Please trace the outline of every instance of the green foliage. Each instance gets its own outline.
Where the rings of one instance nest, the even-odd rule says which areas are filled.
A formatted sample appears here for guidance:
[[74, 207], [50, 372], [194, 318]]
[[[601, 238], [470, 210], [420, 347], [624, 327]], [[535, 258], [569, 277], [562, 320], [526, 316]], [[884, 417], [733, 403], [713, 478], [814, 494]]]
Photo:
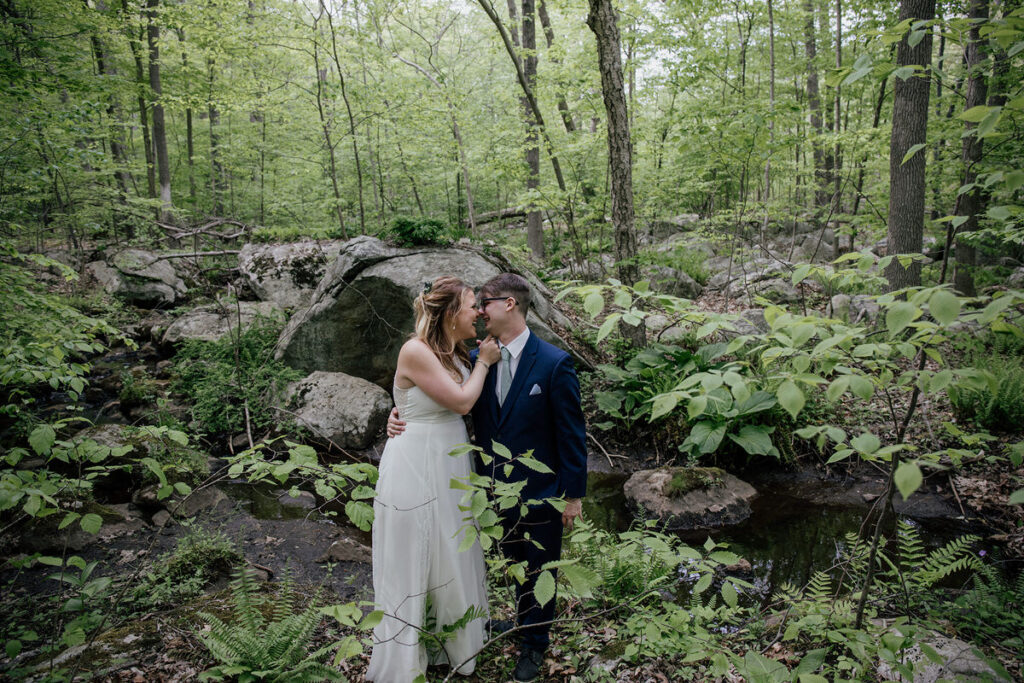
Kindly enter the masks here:
[[[270, 683], [301, 681], [343, 680], [341, 674], [321, 661], [332, 647], [327, 647], [312, 653], [308, 653], [313, 634], [323, 618], [315, 597], [307, 608], [299, 613], [295, 611], [293, 585], [286, 580], [279, 594], [269, 603], [259, 595], [260, 588], [250, 567], [242, 567], [231, 584], [234, 612], [228, 623], [206, 612], [198, 613], [211, 627], [209, 632], [196, 632], [197, 637], [220, 664], [200, 675], [200, 680], [222, 680], [236, 677], [240, 682], [263, 681]], [[268, 607], [273, 614], [269, 619], [263, 615], [263, 607]]]
[[684, 243], [673, 245], [671, 251], [665, 251], [661, 250], [644, 252], [640, 257], [640, 262], [667, 266], [685, 273], [701, 285], [706, 284], [711, 274], [706, 264], [707, 256], [702, 251], [693, 249]]
[[239, 334], [232, 334], [213, 342], [191, 340], [185, 343], [175, 359], [173, 389], [188, 397], [193, 416], [207, 433], [237, 433], [245, 431], [247, 407], [251, 429], [268, 429], [282, 422], [273, 406], [276, 397], [286, 383], [301, 378], [300, 373], [273, 359], [273, 351], [280, 329], [280, 323], [260, 318]]
[[993, 355], [986, 357], [975, 357], [973, 364], [989, 373], [987, 381], [949, 387], [949, 396], [957, 418], [962, 421], [968, 421], [980, 428], [998, 432], [1016, 430], [1024, 421], [1024, 358]]
[[393, 241], [398, 245], [408, 247], [414, 246], [449, 245], [453, 240], [452, 233], [443, 222], [432, 218], [421, 218], [395, 217], [390, 224], [384, 236]]
[[0, 240], [0, 289], [4, 294], [0, 299], [0, 348], [0, 389], [3, 393], [3, 403], [0, 412], [15, 418], [35, 402], [35, 392], [42, 387], [66, 392], [72, 401], [77, 401], [85, 387], [85, 376], [90, 368], [83, 358], [105, 349], [104, 338], [117, 338], [127, 344], [132, 344], [105, 321], [83, 315], [63, 298], [46, 292], [36, 280], [29, 267], [57, 269], [68, 280], [76, 279], [75, 273], [59, 262], [36, 254], [27, 255], [19, 252], [6, 240]]
[[208, 454], [192, 446], [187, 435], [183, 431], [163, 426], [146, 425], [138, 427], [126, 426], [122, 428], [122, 434], [131, 445], [145, 452], [145, 456], [139, 460], [143, 481], [161, 481], [167, 486], [167, 474], [173, 473], [173, 478], [188, 483], [196, 483], [207, 476], [209, 472]]
[[132, 408], [154, 402], [157, 396], [157, 383], [145, 373], [132, 370], [125, 370], [120, 373], [121, 389], [119, 393], [119, 401], [123, 410], [128, 410]]
[[1024, 644], [1022, 637], [1024, 633], [1024, 573], [1019, 573], [1014, 581], [990, 564], [978, 563], [972, 578], [972, 585], [951, 603], [937, 603], [931, 607], [935, 617], [952, 620], [959, 632], [967, 635], [979, 643], [996, 643], [1005, 648], [1019, 651]]
[[128, 606], [135, 612], [144, 612], [178, 606], [203, 593], [209, 584], [231, 573], [232, 569], [244, 559], [235, 544], [222, 533], [196, 528], [178, 540], [176, 547], [159, 558], [131, 591]]

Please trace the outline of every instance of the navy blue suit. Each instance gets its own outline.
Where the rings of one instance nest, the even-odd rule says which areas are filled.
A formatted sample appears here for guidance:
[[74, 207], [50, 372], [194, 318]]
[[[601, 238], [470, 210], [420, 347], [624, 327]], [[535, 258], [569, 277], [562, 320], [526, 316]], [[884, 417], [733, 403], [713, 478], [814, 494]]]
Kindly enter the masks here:
[[[567, 353], [542, 340], [531, 331], [522, 353], [509, 391], [503, 405], [499, 406], [496, 391], [498, 364], [490, 368], [481, 396], [471, 411], [477, 444], [493, 457], [492, 441], [505, 445], [515, 457], [532, 449], [533, 456], [553, 471], [545, 475], [518, 464], [506, 478], [502, 466], [508, 462], [497, 456], [488, 466], [478, 459], [476, 471], [502, 482], [527, 482], [522, 492], [523, 500], [557, 497], [582, 498], [586, 491], [586, 432], [580, 401], [580, 390], [572, 359]], [[550, 627], [546, 625], [529, 628], [530, 624], [552, 621], [555, 599], [540, 607], [533, 596], [534, 580], [542, 565], [560, 558], [562, 531], [561, 513], [547, 503], [532, 506], [525, 517], [520, 517], [518, 506], [508, 511], [502, 521], [505, 531], [501, 549], [513, 562], [526, 561], [528, 581], [517, 588], [517, 613], [519, 626], [529, 627], [523, 630], [523, 644], [543, 651], [548, 645]]]

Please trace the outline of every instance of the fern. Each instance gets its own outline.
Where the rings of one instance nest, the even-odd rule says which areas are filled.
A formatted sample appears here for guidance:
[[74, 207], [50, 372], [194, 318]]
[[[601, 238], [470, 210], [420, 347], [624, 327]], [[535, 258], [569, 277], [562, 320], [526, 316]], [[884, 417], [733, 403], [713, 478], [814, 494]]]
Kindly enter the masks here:
[[319, 661], [329, 652], [331, 645], [307, 656], [308, 645], [322, 617], [317, 605], [317, 594], [307, 609], [299, 613], [294, 612], [294, 587], [290, 575], [286, 573], [282, 590], [271, 607], [272, 618], [268, 623], [261, 610], [264, 602], [258, 595], [259, 590], [253, 569], [245, 567], [239, 570], [231, 584], [234, 613], [232, 623], [226, 623], [213, 615], [203, 612], [198, 613], [211, 626], [208, 633], [197, 633], [198, 638], [220, 664], [202, 674], [199, 680], [219, 680], [237, 676], [240, 681], [259, 681], [276, 682], [342, 680], [341, 674]]

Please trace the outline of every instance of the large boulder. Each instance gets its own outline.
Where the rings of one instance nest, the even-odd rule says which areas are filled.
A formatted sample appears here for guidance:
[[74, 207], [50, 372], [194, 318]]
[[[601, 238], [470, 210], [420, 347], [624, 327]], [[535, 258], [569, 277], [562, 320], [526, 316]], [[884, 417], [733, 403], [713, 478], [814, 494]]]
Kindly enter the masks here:
[[757, 495], [756, 490], [749, 484], [718, 468], [696, 468], [667, 467], [658, 469], [636, 471], [624, 484], [624, 493], [628, 501], [647, 516], [660, 520], [670, 531], [693, 531], [713, 529], [740, 524], [751, 515], [750, 503]]
[[294, 416], [300, 426], [310, 429], [317, 437], [327, 440], [333, 445], [340, 448], [361, 449], [369, 447], [382, 431], [386, 423], [392, 404], [389, 394], [369, 381], [342, 373], [317, 371], [302, 380], [291, 383], [285, 389], [283, 400], [290, 414]]
[[[913, 683], [938, 683], [942, 681], [1010, 681], [1011, 679], [1000, 674], [984, 658], [982, 651], [970, 643], [932, 631], [919, 632], [918, 642], [908, 649], [899, 653], [900, 661], [913, 669]], [[885, 680], [901, 681], [905, 680], [899, 671], [884, 660], [877, 664], [876, 672]], [[894, 630], [897, 637], [905, 637], [898, 628]], [[929, 654], [923, 651], [922, 644], [930, 649]]]
[[273, 302], [283, 308], [294, 308], [308, 306], [316, 288], [330, 264], [336, 261], [343, 243], [339, 241], [304, 241], [284, 244], [245, 244], [239, 254], [239, 270], [252, 289], [261, 300]]
[[225, 302], [198, 307], [185, 313], [174, 320], [164, 333], [161, 340], [163, 344], [176, 344], [186, 340], [217, 341], [241, 325], [242, 329], [248, 329], [258, 319], [262, 318], [284, 323], [285, 314], [278, 304], [271, 302], [243, 302]]
[[655, 219], [648, 223], [646, 227], [646, 233], [653, 241], [659, 241], [681, 232], [688, 232], [694, 230], [699, 223], [699, 216], [695, 214], [685, 214], [665, 219]]
[[[426, 284], [442, 274], [455, 274], [472, 286], [477, 286], [510, 267], [500, 260], [471, 249], [457, 248], [402, 249], [391, 247], [372, 237], [362, 236], [345, 243], [334, 263], [329, 266], [308, 307], [294, 314], [279, 339], [274, 357], [304, 372], [322, 371], [341, 372], [368, 380], [390, 390], [400, 347], [414, 330], [413, 301]], [[573, 352], [548, 323], [567, 328], [570, 322], [550, 303], [550, 292], [530, 274], [525, 274], [534, 292], [534, 303], [527, 319], [530, 329], [542, 339]]]
[[85, 268], [87, 274], [100, 284], [107, 293], [118, 297], [132, 304], [146, 308], [157, 308], [173, 306], [185, 296], [187, 288], [170, 263], [170, 259], [162, 259], [152, 252], [138, 249], [126, 249], [108, 256], [105, 261], [95, 261], [87, 264]]
[[681, 298], [692, 299], [699, 297], [704, 288], [686, 272], [665, 266], [654, 265], [644, 268], [643, 277], [651, 282], [652, 288], [656, 291]]

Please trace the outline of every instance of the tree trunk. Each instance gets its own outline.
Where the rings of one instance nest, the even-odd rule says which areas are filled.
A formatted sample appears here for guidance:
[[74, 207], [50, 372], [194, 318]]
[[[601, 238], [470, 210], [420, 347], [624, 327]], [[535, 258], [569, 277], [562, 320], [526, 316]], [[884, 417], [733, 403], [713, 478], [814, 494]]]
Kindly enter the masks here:
[[[930, 82], [927, 69], [931, 61], [932, 35], [931, 30], [917, 29], [923, 32], [918, 43], [912, 48], [907, 40], [913, 32], [909, 30], [897, 46], [897, 66], [921, 65], [923, 71], [904, 79], [894, 79], [894, 102], [890, 148], [890, 199], [888, 213], [887, 254], [920, 254], [923, 246], [923, 234], [926, 155], [920, 149], [904, 162], [904, 157], [913, 146], [925, 144], [930, 90]], [[884, 271], [891, 290], [921, 285], [921, 264], [916, 260], [906, 268], [894, 259]], [[934, 16], [935, 0], [901, 0], [899, 19], [931, 20]]]
[[[521, 11], [521, 38], [523, 53], [523, 72], [530, 90], [534, 91], [536, 86], [537, 64], [535, 7], [534, 0], [522, 0]], [[540, 183], [540, 152], [537, 129], [538, 124], [531, 112], [528, 100], [525, 104], [526, 111], [527, 129], [525, 157], [528, 169], [527, 186], [528, 191], [538, 190]], [[540, 263], [544, 256], [544, 243], [541, 210], [532, 208], [527, 215], [527, 243], [533, 258]]]
[[815, 63], [816, 56], [815, 11], [813, 0], [804, 0], [805, 26], [805, 54], [807, 66], [807, 79], [806, 84], [807, 100], [810, 116], [814, 171], [813, 170], [815, 205], [815, 216], [819, 218], [822, 208], [828, 204], [830, 198], [827, 185], [827, 171], [825, 167], [825, 156], [822, 149], [821, 138], [823, 128], [818, 78]]
[[223, 215], [222, 193], [223, 189], [223, 170], [219, 160], [219, 138], [216, 128], [219, 123], [219, 112], [216, 106], [214, 96], [215, 72], [215, 63], [212, 57], [207, 59], [208, 77], [208, 117], [210, 148], [210, 165], [211, 169], [210, 182], [213, 215], [218, 216]]
[[[834, 232], [838, 237], [839, 231], [839, 215], [841, 211], [841, 175], [842, 165], [841, 150], [839, 142], [839, 135], [841, 131], [841, 86], [837, 83], [834, 95], [833, 127], [835, 135], [835, 141], [833, 151], [833, 182], [831, 206], [831, 211], [834, 221]], [[835, 0], [836, 17], [835, 22], [836, 37], [835, 41], [835, 67], [838, 71], [842, 68], [842, 23], [841, 0]]]
[[147, 0], [146, 10], [147, 30], [147, 40], [149, 52], [149, 62], [148, 66], [149, 84], [154, 96], [152, 116], [153, 128], [153, 137], [161, 198], [160, 223], [170, 223], [172, 206], [170, 165], [167, 144], [164, 110], [161, 102], [162, 92], [159, 57], [159, 27], [157, 23], [157, 14], [160, 0]]
[[133, 57], [136, 72], [137, 98], [147, 172], [147, 197], [152, 199], [157, 197], [156, 184], [156, 174], [152, 143], [150, 132], [148, 108], [146, 93], [146, 80], [141, 47], [141, 39], [136, 36], [129, 9], [128, 0], [122, 0], [123, 18], [125, 25], [125, 30]]
[[[987, 81], [981, 65], [986, 61], [986, 41], [982, 41], [979, 34], [980, 22], [988, 18], [988, 0], [970, 0], [969, 18], [978, 22], [971, 24], [965, 48], [965, 56], [967, 71], [967, 86], [964, 110], [984, 105], [987, 97]], [[954, 287], [965, 296], [974, 296], [976, 292], [972, 270], [976, 259], [976, 248], [959, 239], [955, 246], [956, 266], [954, 273]], [[977, 177], [977, 164], [981, 161], [984, 142], [975, 135], [976, 123], [966, 122], [962, 143], [963, 185], [973, 184]], [[968, 218], [959, 229], [960, 234], [977, 231], [979, 214], [984, 210], [981, 188], [976, 187], [958, 197], [959, 210], [955, 213]]]
[[[547, 48], [552, 49], [554, 42], [554, 34], [546, 6], [545, 0], [539, 0], [537, 7], [537, 13], [544, 32]], [[559, 90], [557, 94], [557, 107], [561, 116], [566, 132], [570, 134], [576, 132], [576, 127], [566, 100], [564, 92]], [[551, 62], [557, 65], [562, 61], [552, 57]]]
[[[197, 208], [197, 191], [194, 167], [194, 141], [193, 110], [189, 99], [186, 108], [186, 142], [189, 188], [190, 205], [194, 212]], [[191, 93], [191, 86], [189, 76], [189, 70], [184, 31], [179, 28], [177, 34], [182, 52], [182, 65], [186, 92]], [[263, 222], [261, 213], [259, 224]]]
[[[588, 24], [596, 38], [603, 96], [608, 123], [609, 170], [612, 221], [614, 232], [617, 273], [620, 280], [627, 285], [633, 285], [639, 278], [632, 183], [631, 144], [626, 97], [624, 88], [617, 17], [610, 0], [589, 0]], [[634, 345], [644, 346], [646, 336], [643, 324], [635, 326], [623, 325], [619, 329]]]
[[326, 114], [324, 103], [323, 84], [326, 79], [326, 70], [321, 69], [319, 59], [319, 49], [318, 22], [320, 17], [316, 17], [313, 24], [313, 55], [316, 74], [316, 100], [319, 118], [326, 148], [328, 153], [330, 178], [334, 197], [334, 207], [343, 239], [348, 239], [347, 229], [345, 224], [337, 173], [337, 168], [334, 143], [332, 141], [330, 123]]

